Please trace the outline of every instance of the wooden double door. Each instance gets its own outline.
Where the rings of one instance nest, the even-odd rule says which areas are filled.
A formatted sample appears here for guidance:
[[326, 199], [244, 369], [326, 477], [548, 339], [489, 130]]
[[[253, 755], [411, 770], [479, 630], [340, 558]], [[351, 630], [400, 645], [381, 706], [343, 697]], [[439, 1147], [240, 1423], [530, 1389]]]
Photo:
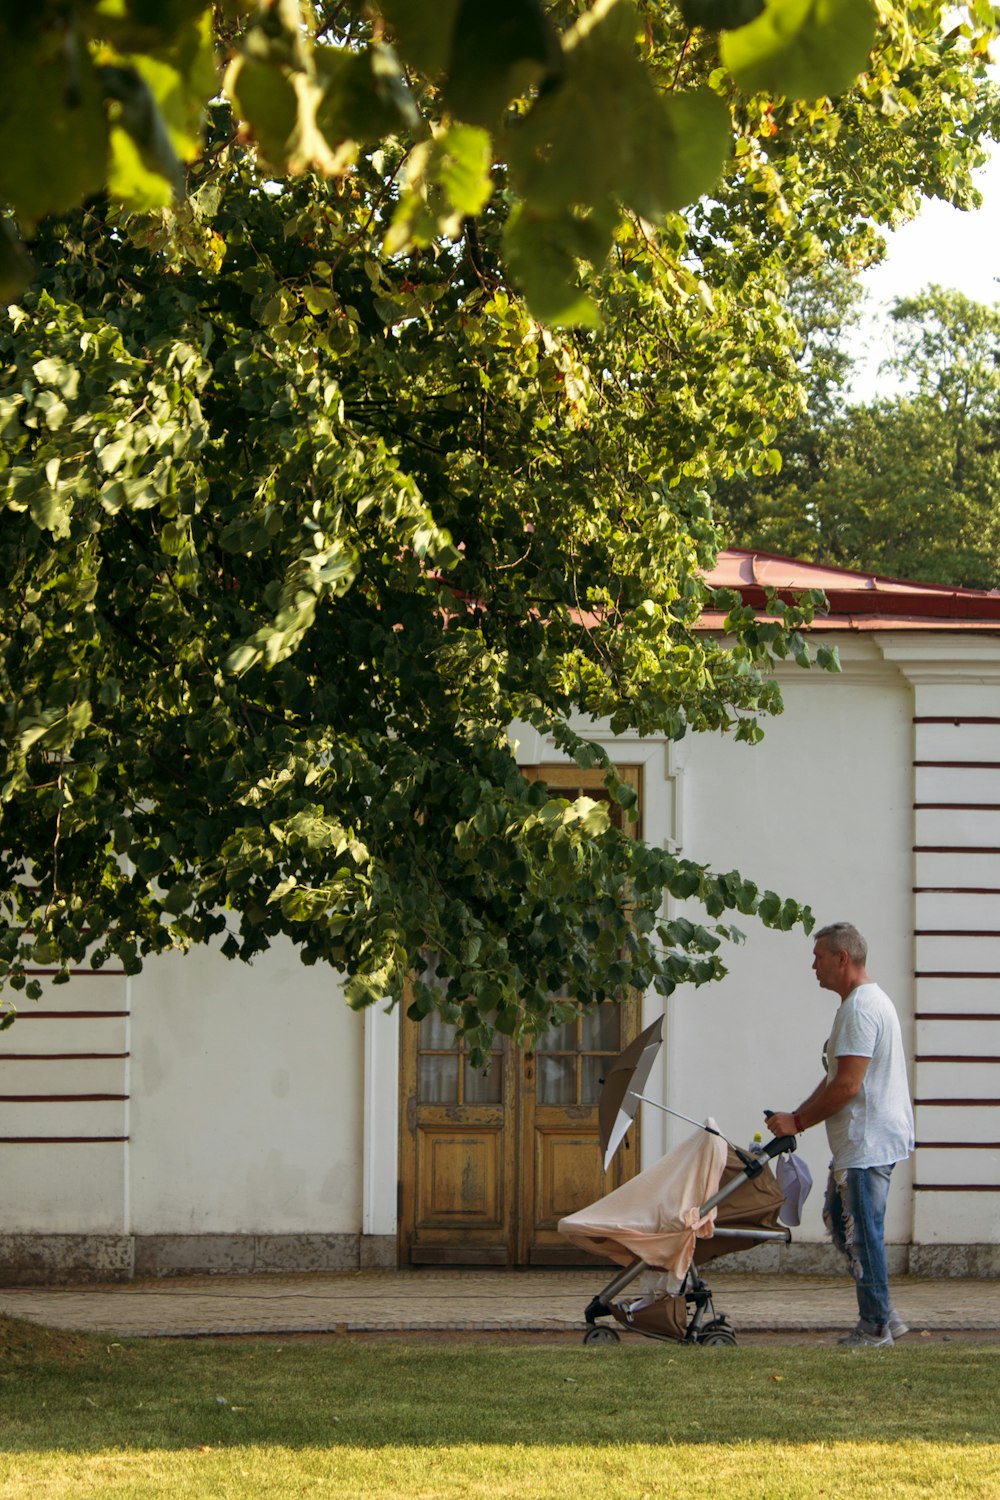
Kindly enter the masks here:
[[[603, 1169], [596, 1114], [602, 1081], [613, 1058], [639, 1031], [639, 1000], [636, 996], [590, 1008], [541, 1038], [531, 1053], [498, 1036], [488, 1071], [473, 1069], [452, 1028], [435, 1015], [402, 1025], [401, 1102], [400, 1261], [405, 1264], [531, 1265], [588, 1263], [588, 1256], [568, 1245], [557, 1232], [558, 1219], [596, 1200], [634, 1174], [638, 1166], [638, 1141], [631, 1135], [606, 1174]], [[604, 788], [577, 772], [571, 782], [566, 772], [546, 770], [545, 778], [558, 796], [598, 795]]]

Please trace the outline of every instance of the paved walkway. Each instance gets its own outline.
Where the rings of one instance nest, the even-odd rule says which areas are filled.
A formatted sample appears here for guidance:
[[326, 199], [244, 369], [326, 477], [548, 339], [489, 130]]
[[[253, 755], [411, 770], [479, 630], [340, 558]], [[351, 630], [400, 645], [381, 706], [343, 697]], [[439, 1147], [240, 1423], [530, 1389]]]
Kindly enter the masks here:
[[[593, 1270], [483, 1270], [351, 1271], [295, 1275], [204, 1276], [97, 1286], [0, 1288], [0, 1313], [52, 1327], [149, 1337], [255, 1334], [451, 1331], [580, 1332], [586, 1303], [608, 1282], [612, 1273], [599, 1266]], [[847, 1278], [716, 1273], [710, 1279], [717, 1311], [726, 1313], [737, 1329], [749, 1333], [843, 1331], [857, 1319], [853, 1288]], [[898, 1278], [893, 1284], [897, 1307], [914, 1334], [1000, 1334], [1000, 1280]]]

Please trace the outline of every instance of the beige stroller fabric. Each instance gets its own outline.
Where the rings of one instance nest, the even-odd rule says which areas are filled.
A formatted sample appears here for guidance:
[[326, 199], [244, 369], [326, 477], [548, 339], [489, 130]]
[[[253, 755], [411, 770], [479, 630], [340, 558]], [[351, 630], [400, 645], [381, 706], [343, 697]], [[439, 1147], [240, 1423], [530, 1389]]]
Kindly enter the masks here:
[[560, 1220], [558, 1230], [575, 1245], [627, 1266], [637, 1259], [684, 1277], [690, 1265], [698, 1239], [712, 1236], [716, 1209], [702, 1219], [699, 1207], [718, 1190], [727, 1159], [727, 1144], [721, 1137], [700, 1130], [659, 1161], [594, 1204]]

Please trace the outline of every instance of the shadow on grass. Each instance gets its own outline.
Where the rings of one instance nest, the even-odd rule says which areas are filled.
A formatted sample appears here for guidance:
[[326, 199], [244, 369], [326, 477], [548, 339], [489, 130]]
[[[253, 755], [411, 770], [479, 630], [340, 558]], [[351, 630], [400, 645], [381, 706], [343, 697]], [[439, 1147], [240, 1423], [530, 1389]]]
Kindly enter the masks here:
[[586, 1445], [771, 1442], [996, 1442], [1000, 1437], [996, 1391], [1000, 1354], [997, 1346], [918, 1347], [857, 1353], [831, 1348], [705, 1350], [671, 1345], [634, 1344], [605, 1349], [475, 1345], [431, 1346], [403, 1341], [381, 1343], [242, 1341], [235, 1343], [112, 1340], [60, 1334], [51, 1345], [36, 1330], [18, 1346], [0, 1343], [1, 1446], [7, 1451], [79, 1451], [123, 1447], [140, 1450], [238, 1444], [375, 1448], [469, 1444]]

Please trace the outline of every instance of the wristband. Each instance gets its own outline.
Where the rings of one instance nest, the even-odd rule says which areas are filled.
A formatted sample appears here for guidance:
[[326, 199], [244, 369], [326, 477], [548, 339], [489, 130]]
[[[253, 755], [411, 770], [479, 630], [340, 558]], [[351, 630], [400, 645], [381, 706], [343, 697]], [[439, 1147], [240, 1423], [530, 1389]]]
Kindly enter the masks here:
[[803, 1124], [801, 1115], [799, 1112], [795, 1112], [792, 1117], [796, 1133], [802, 1133], [806, 1127]]

